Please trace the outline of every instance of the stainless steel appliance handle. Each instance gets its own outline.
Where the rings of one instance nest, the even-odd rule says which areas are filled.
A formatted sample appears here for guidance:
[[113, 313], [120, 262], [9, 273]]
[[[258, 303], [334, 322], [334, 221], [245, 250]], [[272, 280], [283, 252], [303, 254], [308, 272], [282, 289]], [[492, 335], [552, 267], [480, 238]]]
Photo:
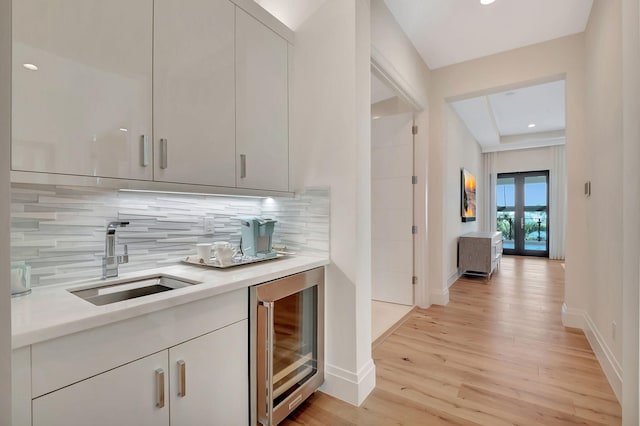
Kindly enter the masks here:
[[266, 407], [267, 425], [273, 425], [273, 410], [274, 406], [273, 397], [273, 358], [274, 344], [273, 340], [274, 328], [274, 302], [260, 301], [260, 305], [266, 309], [267, 313], [267, 320], [265, 325], [266, 331], [266, 354], [265, 385], [266, 399], [265, 397]]
[[166, 138], [162, 138], [161, 140], [160, 138], [160, 168], [165, 170], [168, 166], [168, 142]]
[[149, 139], [147, 135], [141, 135], [142, 156], [141, 160], [141, 164], [144, 168], [145, 167], [149, 165], [149, 159], [150, 155], [149, 148]]
[[160, 368], [155, 370], [156, 384], [156, 407], [161, 408], [165, 407], [164, 383], [165, 385], [164, 374], [164, 370]]
[[240, 157], [240, 167], [241, 169], [240, 174], [240, 178], [246, 178], [246, 156], [245, 154], [241, 154]]
[[186, 395], [186, 364], [184, 360], [178, 360], [177, 363], [179, 370], [179, 381], [180, 385], [179, 387], [178, 396], [183, 397], [187, 396]]

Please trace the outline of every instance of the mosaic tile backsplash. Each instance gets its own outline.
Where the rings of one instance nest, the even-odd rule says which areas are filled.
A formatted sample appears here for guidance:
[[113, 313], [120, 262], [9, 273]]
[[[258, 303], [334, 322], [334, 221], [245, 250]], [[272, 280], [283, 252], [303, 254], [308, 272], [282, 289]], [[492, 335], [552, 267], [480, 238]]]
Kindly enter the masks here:
[[[240, 226], [238, 218], [244, 216], [261, 216], [277, 219], [273, 242], [286, 245], [288, 250], [301, 254], [329, 256], [329, 191], [324, 189], [310, 189], [292, 198], [252, 198], [129, 192], [72, 187], [13, 184], [12, 188], [11, 221], [11, 261], [15, 264], [31, 265], [31, 283], [34, 287], [100, 277], [104, 250], [106, 225], [112, 220], [127, 220], [131, 225], [117, 230], [117, 253], [122, 254], [124, 244], [128, 245], [129, 263], [120, 265], [120, 272], [131, 272], [178, 263], [188, 255], [195, 253], [195, 244], [200, 242], [229, 241], [237, 247], [240, 240]], [[204, 220], [211, 217], [214, 221], [215, 227], [214, 233], [205, 233]]]

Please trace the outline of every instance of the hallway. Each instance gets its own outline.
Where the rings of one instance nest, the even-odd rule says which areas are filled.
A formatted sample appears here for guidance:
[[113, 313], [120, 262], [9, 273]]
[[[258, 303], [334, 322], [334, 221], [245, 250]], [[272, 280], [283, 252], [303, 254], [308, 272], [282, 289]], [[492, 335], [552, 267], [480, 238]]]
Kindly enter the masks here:
[[416, 310], [400, 328], [375, 349], [373, 356], [377, 370], [377, 386], [361, 407], [357, 408], [319, 392], [307, 400], [283, 425], [438, 425], [443, 424], [478, 425], [567, 425], [571, 424], [616, 425], [621, 424], [621, 409], [582, 331], [562, 327], [560, 316], [563, 294], [564, 271], [561, 262], [540, 258], [513, 257], [505, 256], [500, 270], [488, 283], [483, 279], [461, 277], [450, 289], [449, 305]]

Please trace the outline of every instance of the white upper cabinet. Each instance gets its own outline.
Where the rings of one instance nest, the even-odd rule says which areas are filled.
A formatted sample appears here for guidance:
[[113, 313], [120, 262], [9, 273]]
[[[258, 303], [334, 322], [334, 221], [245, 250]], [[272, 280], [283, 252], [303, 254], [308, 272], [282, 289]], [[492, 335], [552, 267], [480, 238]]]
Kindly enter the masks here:
[[155, 0], [154, 21], [154, 128], [155, 180], [159, 181], [235, 187], [235, 118], [234, 27], [235, 5], [225, 0]]
[[283, 191], [288, 191], [289, 182], [288, 99], [288, 42], [273, 31], [238, 8], [236, 12], [236, 163], [236, 185], [241, 188]]
[[[13, 173], [14, 179], [28, 183], [58, 182], [64, 177], [65, 184], [94, 185], [121, 188], [135, 183], [137, 189], [180, 189], [171, 184], [183, 184], [186, 191], [194, 191], [189, 185], [231, 188], [285, 192], [289, 191], [289, 30], [253, 2], [229, 0], [21, 0], [13, 2], [13, 67], [12, 170], [16, 172], [38, 172], [47, 174]], [[131, 181], [87, 180], [81, 176], [124, 179]]]
[[151, 137], [152, 67], [152, 0], [21, 0], [13, 2], [13, 74], [12, 170], [135, 179], [152, 179], [152, 167], [143, 165], [143, 139]]

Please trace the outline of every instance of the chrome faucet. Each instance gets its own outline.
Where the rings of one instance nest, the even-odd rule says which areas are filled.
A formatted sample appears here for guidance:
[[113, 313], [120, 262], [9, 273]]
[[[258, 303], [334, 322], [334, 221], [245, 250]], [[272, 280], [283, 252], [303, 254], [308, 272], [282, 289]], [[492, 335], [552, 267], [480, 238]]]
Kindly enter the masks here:
[[128, 248], [126, 244], [124, 246], [124, 255], [116, 256], [115, 252], [116, 240], [116, 229], [119, 227], [124, 227], [130, 223], [127, 221], [115, 221], [109, 223], [106, 230], [105, 249], [105, 255], [102, 260], [102, 278], [104, 279], [118, 276], [118, 268], [119, 264], [128, 263]]

